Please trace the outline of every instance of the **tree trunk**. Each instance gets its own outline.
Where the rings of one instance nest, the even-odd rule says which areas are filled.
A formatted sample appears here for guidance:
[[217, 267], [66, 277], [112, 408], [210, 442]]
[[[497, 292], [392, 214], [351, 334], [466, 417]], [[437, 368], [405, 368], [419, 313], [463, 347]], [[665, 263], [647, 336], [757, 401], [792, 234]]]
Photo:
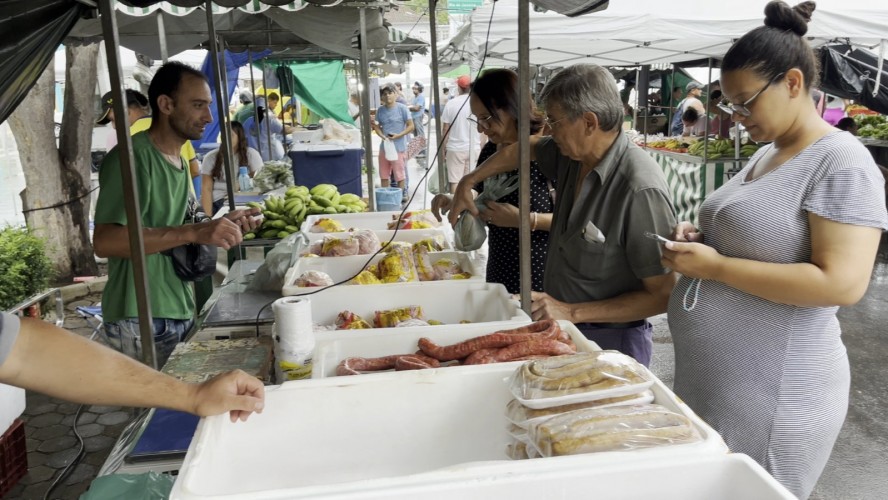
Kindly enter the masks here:
[[64, 282], [74, 276], [95, 275], [97, 270], [89, 234], [91, 142], [94, 119], [94, 97], [98, 44], [84, 46], [66, 46], [67, 68], [63, 118], [57, 147], [54, 132], [54, 109], [55, 97], [54, 64], [49, 65], [21, 104], [10, 116], [9, 122], [18, 147], [26, 184], [22, 197], [27, 225], [47, 242], [47, 254], [53, 263], [57, 278]]

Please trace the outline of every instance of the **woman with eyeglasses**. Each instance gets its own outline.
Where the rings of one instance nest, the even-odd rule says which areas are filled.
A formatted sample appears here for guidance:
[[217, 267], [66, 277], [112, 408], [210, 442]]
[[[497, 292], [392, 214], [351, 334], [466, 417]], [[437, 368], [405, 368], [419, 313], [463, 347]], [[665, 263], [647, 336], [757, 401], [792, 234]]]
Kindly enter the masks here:
[[[520, 104], [518, 98], [518, 77], [513, 71], [505, 69], [492, 69], [486, 71], [473, 83], [469, 103], [474, 118], [469, 118], [489, 140], [482, 149], [477, 160], [478, 166], [502, 147], [518, 142], [518, 116]], [[488, 244], [489, 248], [486, 278], [488, 282], [501, 283], [513, 294], [520, 291], [518, 215], [519, 193], [515, 192], [489, 204], [486, 210], [481, 211], [481, 218], [488, 223]], [[536, 291], [542, 290], [548, 243], [548, 231], [551, 221], [554, 202], [554, 188], [540, 171], [535, 161], [531, 163], [531, 211], [529, 223], [531, 228], [531, 255], [532, 289]], [[440, 221], [440, 211], [450, 209], [451, 195], [439, 194], [432, 200], [432, 210]], [[544, 120], [530, 101], [526, 104], [531, 110], [531, 134], [535, 135], [542, 129]], [[483, 183], [474, 187], [477, 193], [483, 190]], [[518, 176], [516, 169], [509, 176]]]
[[826, 464], [847, 412], [850, 380], [849, 364], [836, 315], [837, 307], [857, 303], [867, 288], [882, 231], [888, 228], [882, 176], [866, 149], [850, 134], [834, 129], [817, 114], [810, 92], [817, 77], [816, 58], [804, 37], [815, 3], [806, 1], [792, 8], [781, 1], [771, 1], [765, 8], [765, 25], [746, 34], [729, 49], [722, 62], [722, 90], [735, 120], [742, 123], [754, 141], [771, 143], [758, 151], [742, 171], [704, 201], [699, 216], [699, 229], [687, 222], [678, 223], [663, 252], [663, 263], [682, 275], [669, 301], [668, 317], [675, 348], [675, 392], [723, 436], [732, 451], [750, 455], [799, 498], [808, 498]]

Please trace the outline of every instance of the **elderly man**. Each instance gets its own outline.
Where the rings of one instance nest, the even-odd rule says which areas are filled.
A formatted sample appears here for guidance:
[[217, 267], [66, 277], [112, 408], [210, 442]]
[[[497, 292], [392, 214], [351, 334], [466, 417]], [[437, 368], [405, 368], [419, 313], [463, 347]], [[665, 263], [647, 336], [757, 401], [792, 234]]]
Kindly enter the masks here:
[[[532, 158], [547, 177], [556, 181], [558, 192], [550, 234], [543, 293], [533, 293], [532, 316], [535, 320], [549, 318], [571, 320], [588, 337], [606, 349], [617, 349], [648, 365], [652, 353], [651, 327], [645, 318], [664, 312], [675, 280], [674, 274], [660, 264], [660, 247], [646, 233], [668, 235], [676, 222], [664, 175], [654, 160], [630, 141], [622, 131], [622, 104], [613, 78], [607, 70], [595, 65], [577, 65], [562, 70], [549, 81], [542, 94], [551, 136], [530, 138]], [[459, 182], [449, 216], [452, 224], [464, 209], [478, 215], [472, 198], [471, 187], [493, 175], [515, 169], [518, 164], [518, 143], [502, 149]]]
[[[156, 72], [149, 87], [149, 99], [153, 117], [150, 128], [132, 136], [134, 167], [139, 195], [147, 273], [150, 278], [149, 291], [158, 366], [162, 366], [175, 347], [192, 327], [195, 310], [194, 294], [191, 283], [180, 278], [175, 272], [172, 257], [163, 252], [190, 243], [213, 245], [228, 249], [240, 243], [244, 232], [250, 231], [258, 225], [252, 216], [259, 213], [258, 209], [236, 210], [216, 220], [198, 224], [184, 224], [189, 203], [190, 178], [187, 164], [179, 153], [186, 140], [200, 139], [206, 126], [213, 120], [210, 112], [211, 94], [206, 78], [201, 72], [181, 63], [170, 62]], [[99, 178], [101, 188], [96, 207], [94, 241], [95, 255], [109, 258], [108, 279], [102, 301], [106, 332], [112, 347], [136, 359], [142, 358], [134, 280], [124, 202], [119, 149], [115, 147], [104, 159]]]

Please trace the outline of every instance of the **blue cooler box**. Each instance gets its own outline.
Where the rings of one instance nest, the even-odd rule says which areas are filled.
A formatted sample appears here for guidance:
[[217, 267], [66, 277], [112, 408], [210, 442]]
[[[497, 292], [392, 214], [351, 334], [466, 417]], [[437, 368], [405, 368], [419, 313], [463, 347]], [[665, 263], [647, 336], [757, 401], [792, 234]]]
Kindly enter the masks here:
[[340, 193], [352, 193], [363, 198], [362, 188], [361, 169], [362, 165], [363, 149], [348, 149], [336, 147], [325, 148], [316, 146], [300, 150], [291, 150], [288, 154], [291, 160], [295, 183], [309, 187], [325, 183], [336, 185]]

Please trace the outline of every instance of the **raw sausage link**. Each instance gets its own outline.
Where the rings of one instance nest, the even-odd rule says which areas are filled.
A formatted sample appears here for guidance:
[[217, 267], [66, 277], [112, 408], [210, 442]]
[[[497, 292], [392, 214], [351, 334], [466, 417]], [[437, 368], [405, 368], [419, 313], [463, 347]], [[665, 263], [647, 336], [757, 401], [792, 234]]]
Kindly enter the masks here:
[[554, 339], [538, 338], [514, 344], [502, 349], [495, 354], [495, 358], [498, 362], [509, 361], [518, 358], [534, 355], [558, 355], [571, 354], [575, 352], [571, 347]]
[[516, 334], [541, 333], [551, 330], [556, 329], [560, 330], [560, 327], [555, 319], [545, 319], [520, 327], [514, 329], [497, 331], [496, 333]]
[[541, 333], [509, 333], [499, 332], [477, 337], [449, 346], [439, 346], [427, 338], [421, 338], [418, 343], [420, 348], [424, 353], [441, 361], [447, 361], [464, 358], [479, 349], [500, 348], [521, 342], [525, 342], [533, 339], [546, 338], [554, 339], [558, 336], [556, 330], [552, 329]]
[[375, 371], [388, 370], [394, 368], [396, 360], [403, 355], [394, 355], [375, 358], [352, 357], [343, 359], [337, 367], [336, 371], [337, 375], [356, 375], [364, 371]]
[[468, 356], [462, 363], [464, 365], [486, 364], [495, 362], [494, 355], [499, 349], [495, 348], [490, 348], [486, 349], [479, 349]]
[[[435, 367], [416, 356], [406, 355], [398, 358], [395, 362], [395, 371], [414, 370], [434, 368]], [[437, 360], [435, 360], [436, 364]]]

